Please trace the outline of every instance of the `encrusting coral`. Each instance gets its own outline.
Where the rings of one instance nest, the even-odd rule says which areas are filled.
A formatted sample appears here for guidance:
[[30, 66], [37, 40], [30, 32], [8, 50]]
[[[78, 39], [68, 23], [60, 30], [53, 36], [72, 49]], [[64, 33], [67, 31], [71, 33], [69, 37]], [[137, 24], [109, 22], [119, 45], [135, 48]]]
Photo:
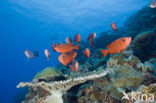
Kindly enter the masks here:
[[[21, 82], [17, 87], [17, 88], [24, 87], [38, 87], [43, 89], [49, 92], [50, 94], [49, 96], [45, 97], [44, 96], [45, 103], [47, 103], [46, 101], [48, 101], [48, 103], [59, 103], [63, 103], [63, 101], [62, 97], [63, 91], [66, 91], [72, 87], [78, 84], [83, 83], [89, 80], [93, 80], [98, 78], [101, 77], [106, 76], [109, 71], [105, 71], [101, 72], [91, 72], [86, 74], [86, 72], [83, 76], [82, 74], [79, 76], [74, 78], [74, 77], [67, 79], [68, 80], [59, 81], [43, 82], [45, 81], [39, 82]], [[41, 98], [40, 98], [39, 98], [36, 100], [41, 99]], [[43, 101], [43, 97], [42, 97], [42, 101]]]
[[62, 72], [59, 70], [53, 67], [48, 67], [39, 72], [35, 75], [34, 79], [39, 79], [49, 77], [55, 76], [59, 76], [62, 75]]

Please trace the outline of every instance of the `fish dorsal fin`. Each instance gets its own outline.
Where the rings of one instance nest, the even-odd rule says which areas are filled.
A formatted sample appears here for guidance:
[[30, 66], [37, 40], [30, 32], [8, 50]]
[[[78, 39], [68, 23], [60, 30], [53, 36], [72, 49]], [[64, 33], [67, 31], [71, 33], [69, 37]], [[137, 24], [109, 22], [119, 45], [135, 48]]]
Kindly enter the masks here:
[[119, 39], [116, 40], [110, 44], [106, 46], [108, 47], [106, 48], [110, 48], [116, 46], [114, 45], [118, 45], [116, 44], [121, 40]]

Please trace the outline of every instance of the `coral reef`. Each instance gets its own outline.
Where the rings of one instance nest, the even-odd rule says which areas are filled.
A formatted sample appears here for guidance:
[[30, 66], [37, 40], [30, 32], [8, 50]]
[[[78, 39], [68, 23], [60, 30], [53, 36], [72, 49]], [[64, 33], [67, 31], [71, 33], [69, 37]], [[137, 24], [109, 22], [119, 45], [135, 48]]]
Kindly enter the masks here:
[[137, 35], [134, 40], [132, 44], [132, 49], [134, 53], [134, 55], [135, 55], [142, 61], [146, 61], [151, 58], [156, 58], [156, 41], [155, 43], [156, 39], [156, 32], [148, 31], [146, 32], [142, 32]]
[[[77, 73], [74, 72], [70, 73], [69, 67], [59, 66], [55, 68], [49, 67], [38, 73], [37, 74], [32, 82], [22, 82], [17, 86], [18, 88], [23, 87], [29, 87], [29, 92], [26, 96], [26, 98], [22, 103], [64, 103], [97, 103], [128, 103], [133, 101], [120, 101], [123, 96], [123, 91], [127, 93], [131, 93], [132, 91], [136, 91], [135, 93], [139, 92], [148, 94], [151, 93], [156, 96], [156, 85], [154, 84], [156, 81], [156, 20], [156, 9], [151, 9], [146, 7], [141, 10], [129, 18], [124, 25], [124, 28], [119, 28], [118, 31], [112, 31], [104, 32], [94, 41], [95, 43], [94, 47], [90, 48], [91, 53], [91, 57], [89, 59], [84, 56], [82, 51], [86, 48], [90, 47], [89, 43], [84, 42], [80, 42], [81, 47], [78, 53], [78, 57], [76, 59], [80, 64], [79, 69]], [[105, 59], [101, 53], [100, 48], [104, 48], [113, 41], [124, 36], [130, 36], [134, 39], [131, 45], [124, 52], [113, 55], [107, 56]], [[147, 86], [152, 83], [153, 85]], [[136, 100], [132, 102], [137, 102]], [[139, 86], [144, 85], [146, 86]]]
[[[24, 87], [35, 87], [31, 89], [34, 89], [32, 90], [34, 91], [29, 93], [39, 92], [40, 92], [40, 93], [36, 93], [35, 94], [35, 95], [31, 96], [31, 100], [30, 98], [29, 101], [35, 101], [33, 102], [41, 101], [39, 102], [43, 101], [46, 103], [47, 100], [48, 102], [49, 103], [63, 103], [63, 101], [62, 96], [64, 91], [66, 91], [72, 87], [78, 84], [83, 83], [89, 80], [93, 80], [100, 77], [106, 76], [109, 71], [105, 71], [101, 72], [90, 72], [86, 74], [86, 72], [83, 76], [82, 73], [80, 76], [79, 74], [74, 76], [75, 77], [71, 77], [69, 78], [68, 76], [69, 79], [61, 81], [57, 81], [45, 82], [44, 81], [40, 82], [21, 82], [17, 87], [17, 88]], [[42, 94], [48, 94], [46, 96], [46, 98], [45, 95], [44, 96], [44, 97], [40, 96], [38, 96]], [[39, 88], [44, 90], [42, 90], [39, 90], [35, 88]], [[42, 93], [41, 92], [45, 91], [44, 92], [46, 91], [46, 93]], [[50, 96], [49, 94], [50, 92]], [[37, 96], [36, 94], [37, 94], [38, 94]]]
[[[155, 76], [149, 73], [149, 75], [153, 76], [153, 80], [150, 79], [152, 78], [146, 78], [145, 72], [143, 72], [137, 67], [138, 63], [141, 63], [139, 59], [135, 56], [133, 55], [131, 51], [125, 51], [122, 53], [118, 53], [111, 57], [107, 63], [106, 71], [107, 70], [111, 71], [110, 72], [107, 77], [102, 77], [98, 79], [93, 80], [93, 85], [90, 85], [82, 88], [78, 94], [78, 101], [81, 103], [88, 101], [91, 103], [95, 102], [98, 103], [107, 103], [105, 102], [114, 103], [120, 103], [123, 96], [122, 91], [133, 91], [137, 90], [141, 83], [142, 84], [147, 84], [154, 83], [156, 80]], [[100, 69], [104, 68], [102, 66], [98, 68]], [[145, 66], [148, 64], [143, 64], [142, 62], [143, 66]], [[153, 65], [149, 65], [152, 66], [149, 68], [153, 67]], [[147, 70], [146, 72], [148, 72]]]
[[39, 72], [35, 75], [34, 79], [39, 79], [49, 77], [55, 76], [59, 76], [62, 75], [62, 72], [59, 70], [53, 67], [48, 67]]

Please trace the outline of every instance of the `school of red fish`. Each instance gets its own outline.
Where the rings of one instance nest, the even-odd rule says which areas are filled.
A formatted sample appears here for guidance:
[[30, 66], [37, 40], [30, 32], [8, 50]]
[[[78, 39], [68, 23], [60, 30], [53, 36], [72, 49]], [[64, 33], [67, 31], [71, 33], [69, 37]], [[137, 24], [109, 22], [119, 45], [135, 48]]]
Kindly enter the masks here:
[[[67, 43], [64, 43], [60, 44], [56, 43], [52, 45], [52, 50], [61, 54], [60, 55], [58, 58], [59, 62], [65, 66], [67, 66], [70, 62], [71, 64], [69, 67], [72, 73], [74, 70], [76, 73], [79, 69], [79, 62], [77, 61], [75, 61], [76, 55], [77, 57], [77, 52], [75, 51], [79, 51], [80, 44], [79, 44], [81, 40], [81, 35], [77, 33], [74, 38], [74, 42], [70, 37], [66, 37], [65, 42]], [[122, 37], [124, 38], [120, 38], [114, 41], [106, 47], [108, 49], [102, 49], [101, 51], [104, 57], [105, 57], [109, 54], [114, 54], [119, 52], [123, 52], [131, 43], [132, 39], [131, 37]], [[32, 52], [29, 50], [25, 50], [25, 52], [24, 52], [28, 59], [31, 59], [35, 57], [36, 56], [38, 56], [38, 52]], [[92, 48], [93, 45], [94, 47], [94, 42], [93, 42], [96, 36], [96, 33], [90, 33], [90, 34], [87, 39], [89, 42]], [[85, 58], [90, 58], [91, 54], [91, 52], [89, 48], [87, 48], [83, 51], [83, 55], [87, 57]], [[46, 50], [45, 48], [44, 53], [48, 61], [50, 58], [50, 52], [47, 48]], [[117, 28], [115, 23], [112, 23], [111, 26], [114, 31], [117, 31]], [[74, 44], [77, 44], [75, 47]]]

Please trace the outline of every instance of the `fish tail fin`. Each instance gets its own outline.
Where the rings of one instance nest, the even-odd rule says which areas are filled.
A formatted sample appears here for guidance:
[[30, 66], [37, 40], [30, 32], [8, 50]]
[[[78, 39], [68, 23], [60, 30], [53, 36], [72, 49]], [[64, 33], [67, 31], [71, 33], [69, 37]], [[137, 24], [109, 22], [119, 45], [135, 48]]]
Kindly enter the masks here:
[[37, 51], [35, 51], [33, 52], [34, 56], [39, 57], [39, 52]]
[[102, 53], [104, 57], [106, 57], [108, 53], [108, 50], [106, 48], [105, 50], [101, 50]]
[[81, 45], [76, 45], [78, 46], [74, 46], [74, 49], [79, 50], [80, 50], [79, 47]]

